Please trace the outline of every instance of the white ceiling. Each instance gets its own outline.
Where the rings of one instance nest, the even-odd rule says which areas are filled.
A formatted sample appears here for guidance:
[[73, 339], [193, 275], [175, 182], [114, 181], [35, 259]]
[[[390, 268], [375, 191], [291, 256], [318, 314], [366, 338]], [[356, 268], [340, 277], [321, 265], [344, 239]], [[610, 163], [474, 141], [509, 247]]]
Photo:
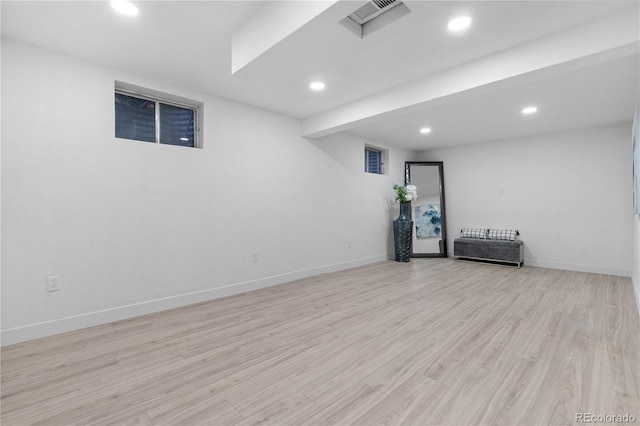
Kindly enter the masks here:
[[[345, 130], [380, 143], [416, 151], [630, 121], [639, 98], [638, 45], [640, 14], [638, 1], [404, 1], [412, 13], [361, 40], [337, 22], [366, 2], [341, 0], [337, 2], [207, 1], [137, 1], [141, 13], [135, 18], [118, 15], [106, 1], [2, 1], [2, 36], [160, 79], [189, 88], [279, 112], [302, 120], [304, 136], [314, 137]], [[464, 12], [474, 18], [470, 29], [457, 37], [446, 31], [447, 20]], [[246, 54], [252, 45], [261, 47], [253, 59], [232, 74], [232, 55]], [[328, 86], [322, 93], [309, 92], [308, 83], [321, 78]], [[537, 115], [524, 117], [519, 109], [533, 102], [540, 108]], [[427, 136], [419, 134], [418, 128], [428, 126], [434, 130]]]
[[[385, 118], [367, 125], [354, 128], [350, 132], [362, 137], [377, 140], [391, 145], [398, 139], [406, 149], [421, 151], [482, 142], [528, 136], [571, 129], [604, 125], [632, 120], [634, 107], [638, 99], [638, 54], [586, 68], [505, 88], [496, 87], [487, 93], [476, 95], [472, 93], [461, 100], [454, 98], [429, 104], [419, 110], [396, 117]], [[521, 110], [528, 105], [538, 105], [538, 113], [528, 116], [521, 114]], [[434, 129], [427, 136], [418, 132], [423, 126]]]

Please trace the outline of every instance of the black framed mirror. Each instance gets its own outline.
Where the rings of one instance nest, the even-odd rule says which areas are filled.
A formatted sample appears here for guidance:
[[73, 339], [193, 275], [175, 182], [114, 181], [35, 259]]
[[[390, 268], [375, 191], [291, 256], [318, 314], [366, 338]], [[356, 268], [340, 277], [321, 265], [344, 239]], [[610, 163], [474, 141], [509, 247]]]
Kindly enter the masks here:
[[405, 185], [416, 185], [418, 196], [416, 200], [412, 201], [411, 210], [414, 225], [410, 257], [447, 257], [445, 193], [444, 185], [443, 162], [416, 162], [405, 162]]

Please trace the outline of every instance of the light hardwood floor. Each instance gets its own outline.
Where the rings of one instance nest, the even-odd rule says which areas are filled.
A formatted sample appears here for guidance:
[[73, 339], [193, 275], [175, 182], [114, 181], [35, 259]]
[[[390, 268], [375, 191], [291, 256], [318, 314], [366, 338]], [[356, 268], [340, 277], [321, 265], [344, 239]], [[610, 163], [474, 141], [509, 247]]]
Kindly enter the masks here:
[[438, 259], [417, 259], [408, 264], [384, 262], [337, 273], [327, 274], [249, 293], [2, 348], [1, 356], [1, 419], [3, 425], [42, 424], [236, 425], [263, 424], [417, 424], [575, 424], [576, 413], [634, 415], [640, 425], [640, 322], [629, 278], [526, 267], [516, 269]]

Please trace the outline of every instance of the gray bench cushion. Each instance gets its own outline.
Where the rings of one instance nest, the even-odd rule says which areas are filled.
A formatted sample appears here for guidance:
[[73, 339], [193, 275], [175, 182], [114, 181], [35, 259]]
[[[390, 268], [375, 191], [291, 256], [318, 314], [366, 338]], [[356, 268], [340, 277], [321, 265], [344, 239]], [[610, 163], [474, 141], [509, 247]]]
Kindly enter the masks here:
[[523, 262], [524, 256], [523, 242], [519, 240], [514, 241], [500, 240], [477, 239], [471, 238], [459, 238], [454, 241], [454, 257], [464, 257], [516, 263], [520, 266]]

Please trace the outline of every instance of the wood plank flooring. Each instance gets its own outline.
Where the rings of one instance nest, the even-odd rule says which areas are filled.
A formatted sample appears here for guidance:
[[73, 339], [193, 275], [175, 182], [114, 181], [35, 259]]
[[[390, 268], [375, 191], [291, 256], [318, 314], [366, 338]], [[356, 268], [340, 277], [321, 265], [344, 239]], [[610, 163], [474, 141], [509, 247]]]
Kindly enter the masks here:
[[1, 350], [1, 420], [3, 425], [117, 424], [122, 425], [221, 425], [288, 424], [292, 425], [471, 424], [539, 425], [576, 423], [576, 412], [598, 415], [633, 415], [640, 425], [640, 322], [629, 278], [527, 267], [516, 269], [438, 259], [415, 259], [409, 264], [385, 262], [306, 279], [227, 298], [6, 347]]

